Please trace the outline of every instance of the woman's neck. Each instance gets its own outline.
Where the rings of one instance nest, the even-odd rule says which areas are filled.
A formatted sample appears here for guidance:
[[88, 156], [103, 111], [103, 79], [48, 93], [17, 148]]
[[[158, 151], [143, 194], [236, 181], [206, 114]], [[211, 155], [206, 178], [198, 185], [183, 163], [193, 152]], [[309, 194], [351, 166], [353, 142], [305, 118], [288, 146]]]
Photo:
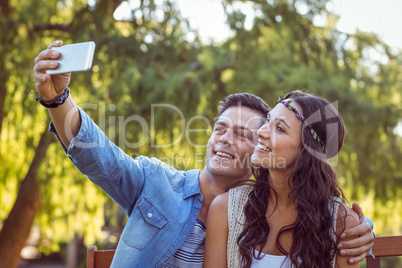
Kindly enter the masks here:
[[269, 203], [275, 205], [273, 206], [279, 209], [284, 208], [288, 208], [294, 205], [293, 195], [289, 195], [290, 191], [291, 191], [290, 187], [288, 183], [288, 177], [289, 179], [288, 173], [278, 170], [270, 170], [268, 181], [270, 188]]

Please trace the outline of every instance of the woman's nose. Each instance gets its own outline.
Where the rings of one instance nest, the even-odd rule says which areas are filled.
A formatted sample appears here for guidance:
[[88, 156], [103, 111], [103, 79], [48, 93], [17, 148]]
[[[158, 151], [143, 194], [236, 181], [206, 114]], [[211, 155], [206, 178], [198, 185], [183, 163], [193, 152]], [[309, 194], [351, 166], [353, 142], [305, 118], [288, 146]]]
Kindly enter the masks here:
[[266, 139], [270, 137], [270, 126], [269, 122], [266, 122], [263, 126], [262, 125], [258, 131], [257, 130], [257, 135], [262, 138], [265, 138]]

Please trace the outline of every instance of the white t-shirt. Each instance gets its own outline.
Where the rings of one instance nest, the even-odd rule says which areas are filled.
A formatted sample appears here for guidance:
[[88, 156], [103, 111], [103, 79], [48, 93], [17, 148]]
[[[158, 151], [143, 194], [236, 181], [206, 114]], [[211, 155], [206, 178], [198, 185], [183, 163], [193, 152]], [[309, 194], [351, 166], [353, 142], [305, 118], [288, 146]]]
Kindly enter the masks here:
[[[285, 258], [288, 256], [282, 256], [274, 255], [264, 254], [262, 259], [260, 260], [253, 258], [253, 262], [252, 263], [251, 268], [264, 268], [268, 267], [273, 268], [288, 268], [292, 267], [291, 262], [289, 258]], [[256, 251], [256, 254], [258, 254], [258, 251]]]

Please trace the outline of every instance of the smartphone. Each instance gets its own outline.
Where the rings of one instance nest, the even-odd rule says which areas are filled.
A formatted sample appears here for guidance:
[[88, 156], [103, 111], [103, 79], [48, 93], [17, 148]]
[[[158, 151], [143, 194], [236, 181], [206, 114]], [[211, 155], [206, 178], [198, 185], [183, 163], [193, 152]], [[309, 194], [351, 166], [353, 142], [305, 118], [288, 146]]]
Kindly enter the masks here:
[[85, 42], [72, 44], [68, 45], [64, 45], [60, 47], [53, 47], [52, 49], [60, 52], [60, 57], [54, 61], [58, 62], [58, 68], [51, 70], [47, 70], [47, 74], [58, 74], [74, 72], [85, 71], [89, 70], [91, 68], [94, 54], [95, 44], [92, 40], [88, 42]]

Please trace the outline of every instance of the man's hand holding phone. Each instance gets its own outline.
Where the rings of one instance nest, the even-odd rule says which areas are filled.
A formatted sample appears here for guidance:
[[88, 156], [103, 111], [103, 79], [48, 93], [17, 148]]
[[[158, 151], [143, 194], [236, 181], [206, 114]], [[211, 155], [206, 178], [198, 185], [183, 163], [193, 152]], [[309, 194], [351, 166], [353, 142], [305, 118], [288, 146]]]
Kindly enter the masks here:
[[64, 43], [61, 41], [55, 41], [49, 45], [47, 49], [43, 51], [36, 57], [34, 61], [35, 65], [34, 70], [35, 74], [36, 88], [39, 95], [46, 101], [50, 101], [56, 98], [61, 95], [69, 84], [71, 75], [71, 73], [67, 73], [52, 75], [48, 74], [46, 70], [52, 70], [57, 68], [58, 64], [55, 60], [59, 58], [60, 54], [61, 53], [51, 48], [57, 47], [61, 47]]
[[87, 42], [77, 43], [63, 46], [63, 41], [56, 41], [49, 45], [47, 49], [41, 52], [35, 60], [35, 77], [38, 92], [44, 101], [49, 101], [54, 99], [61, 95], [63, 91], [68, 85], [70, 80], [71, 72], [87, 71], [91, 69], [95, 47], [95, 43], [91, 41]]

